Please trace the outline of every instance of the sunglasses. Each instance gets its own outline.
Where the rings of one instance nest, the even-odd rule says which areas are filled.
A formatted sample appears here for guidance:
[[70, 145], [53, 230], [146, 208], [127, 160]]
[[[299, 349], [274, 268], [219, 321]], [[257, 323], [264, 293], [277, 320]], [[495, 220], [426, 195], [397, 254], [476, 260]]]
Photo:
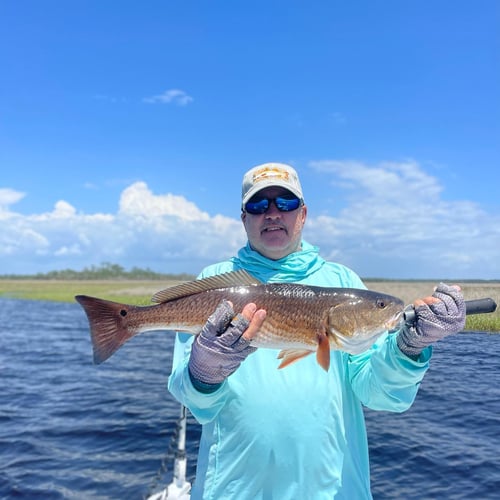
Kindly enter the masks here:
[[266, 198], [252, 199], [245, 204], [245, 211], [251, 214], [257, 215], [258, 214], [264, 214], [269, 209], [271, 202], [274, 202], [279, 211], [284, 212], [294, 211], [301, 205], [301, 201], [298, 197], [291, 195], [286, 196], [279, 196], [275, 198]]

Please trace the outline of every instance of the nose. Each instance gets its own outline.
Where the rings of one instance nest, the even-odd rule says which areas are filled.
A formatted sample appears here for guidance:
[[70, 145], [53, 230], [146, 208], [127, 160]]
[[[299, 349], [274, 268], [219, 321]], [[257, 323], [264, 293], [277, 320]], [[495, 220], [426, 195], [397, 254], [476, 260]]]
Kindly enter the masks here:
[[275, 201], [276, 200], [270, 200], [270, 203], [268, 208], [265, 213], [266, 217], [272, 217], [281, 216], [281, 212], [280, 211], [277, 207]]

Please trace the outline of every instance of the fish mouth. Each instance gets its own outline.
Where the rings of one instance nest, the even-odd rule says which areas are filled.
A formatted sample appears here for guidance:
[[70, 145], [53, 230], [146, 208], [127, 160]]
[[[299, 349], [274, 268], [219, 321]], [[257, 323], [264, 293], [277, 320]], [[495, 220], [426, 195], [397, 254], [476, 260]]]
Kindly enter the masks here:
[[401, 328], [403, 321], [403, 315], [404, 311], [400, 311], [387, 321], [385, 326], [389, 334], [397, 332]]

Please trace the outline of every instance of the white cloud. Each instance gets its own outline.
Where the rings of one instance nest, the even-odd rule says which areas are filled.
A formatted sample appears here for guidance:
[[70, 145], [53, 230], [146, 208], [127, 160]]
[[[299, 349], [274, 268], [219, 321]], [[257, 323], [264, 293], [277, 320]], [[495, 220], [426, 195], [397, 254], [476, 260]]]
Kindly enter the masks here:
[[10, 206], [18, 202], [25, 197], [25, 193], [21, 192], [8, 188], [0, 188], [0, 212], [7, 211]]
[[373, 166], [351, 161], [321, 161], [310, 163], [311, 168], [330, 177], [332, 187], [348, 191], [348, 203], [337, 216], [325, 216], [310, 219], [305, 235], [313, 239], [333, 257], [348, 264], [364, 276], [399, 277], [456, 277], [460, 278], [496, 277], [500, 276], [500, 264], [497, 259], [500, 246], [500, 215], [487, 213], [478, 205], [469, 201], [447, 201], [442, 198], [443, 188], [437, 179], [424, 171], [419, 164], [413, 161], [398, 163], [383, 163]]
[[78, 269], [103, 262], [113, 262], [129, 267], [147, 267], [165, 272], [181, 273], [185, 272], [198, 273], [205, 264], [231, 257], [245, 241], [244, 232], [240, 221], [220, 215], [211, 216], [183, 197], [169, 193], [165, 194], [154, 194], [144, 182], [136, 182], [125, 189], [121, 195], [118, 212], [114, 214], [82, 214], [66, 201], [58, 201], [50, 212], [26, 216], [12, 212], [7, 213], [4, 223], [7, 230], [0, 232], [0, 274], [28, 274], [66, 268]]
[[184, 91], [179, 89], [170, 89], [165, 91], [161, 94], [149, 97], [143, 99], [144, 102], [153, 104], [157, 103], [164, 104], [175, 104], [179, 106], [185, 106], [193, 102], [193, 98]]
[[[320, 248], [322, 256], [349, 266], [365, 277], [412, 278], [500, 278], [500, 214], [486, 212], [479, 204], [464, 200], [451, 201], [443, 197], [444, 187], [415, 161], [371, 165], [352, 161], [311, 162], [308, 168], [315, 170], [336, 193], [347, 194], [347, 200], [337, 213], [314, 214], [310, 209], [304, 235], [306, 239]], [[117, 263], [126, 267], [148, 267], [157, 271], [198, 273], [204, 266], [233, 256], [246, 241], [241, 222], [236, 214], [234, 218], [205, 212], [190, 200], [172, 193], [155, 193], [143, 182], [135, 182], [122, 191], [117, 213], [82, 213], [65, 200], [58, 201], [51, 212], [25, 216], [10, 210], [0, 211], [2, 226], [0, 233], [0, 274], [17, 273], [27, 274], [65, 268], [79, 269], [104, 262]], [[7, 208], [23, 198], [24, 194], [4, 188], [0, 193], [0, 205]]]
[[70, 218], [74, 216], [76, 212], [75, 208], [68, 203], [63, 200], [61, 200], [56, 203], [55, 208], [53, 214], [54, 217], [63, 218]]
[[182, 220], [208, 220], [210, 215], [199, 210], [194, 203], [190, 202], [181, 196], [177, 196], [172, 194], [158, 195], [154, 195], [148, 188], [145, 182], [136, 182], [124, 190], [121, 196], [119, 212], [124, 215], [145, 217], [146, 218], [172, 215], [177, 217]]

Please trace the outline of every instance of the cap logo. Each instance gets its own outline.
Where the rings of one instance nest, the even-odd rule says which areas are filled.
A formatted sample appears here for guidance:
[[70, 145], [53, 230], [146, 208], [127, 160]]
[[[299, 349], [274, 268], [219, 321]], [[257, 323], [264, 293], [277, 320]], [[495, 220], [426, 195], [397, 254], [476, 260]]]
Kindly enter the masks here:
[[290, 182], [289, 176], [288, 172], [282, 169], [278, 168], [272, 168], [267, 167], [256, 171], [253, 176], [253, 184], [263, 181], [271, 179], [280, 179], [286, 182]]

